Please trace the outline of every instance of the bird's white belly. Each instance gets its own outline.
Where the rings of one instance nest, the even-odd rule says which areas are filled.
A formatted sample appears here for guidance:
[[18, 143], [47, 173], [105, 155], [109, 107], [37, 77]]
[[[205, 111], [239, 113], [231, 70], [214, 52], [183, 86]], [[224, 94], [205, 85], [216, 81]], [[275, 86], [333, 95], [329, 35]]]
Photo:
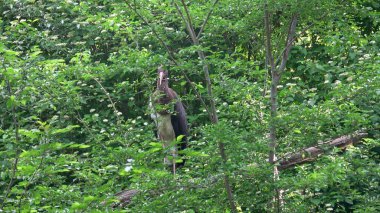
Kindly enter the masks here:
[[175, 136], [174, 130], [171, 121], [171, 116], [170, 114], [166, 115], [163, 115], [157, 114], [157, 121], [158, 135], [160, 139], [160, 140], [170, 142], [174, 141], [176, 139]]

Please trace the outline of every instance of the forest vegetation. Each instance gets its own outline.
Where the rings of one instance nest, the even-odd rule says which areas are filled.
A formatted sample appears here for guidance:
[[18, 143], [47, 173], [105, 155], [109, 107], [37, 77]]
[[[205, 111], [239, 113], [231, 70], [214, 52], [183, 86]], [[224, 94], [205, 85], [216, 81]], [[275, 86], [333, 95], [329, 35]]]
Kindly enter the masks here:
[[[282, 212], [380, 212], [380, 127], [380, 2], [375, 0], [88, 0], [1, 0], [0, 8], [0, 212]], [[187, 148], [179, 153], [187, 161], [174, 173], [162, 162], [168, 151], [155, 136], [156, 126], [150, 115], [149, 100], [157, 85], [157, 68], [161, 66], [170, 73], [169, 85], [178, 94], [187, 114], [189, 129]]]

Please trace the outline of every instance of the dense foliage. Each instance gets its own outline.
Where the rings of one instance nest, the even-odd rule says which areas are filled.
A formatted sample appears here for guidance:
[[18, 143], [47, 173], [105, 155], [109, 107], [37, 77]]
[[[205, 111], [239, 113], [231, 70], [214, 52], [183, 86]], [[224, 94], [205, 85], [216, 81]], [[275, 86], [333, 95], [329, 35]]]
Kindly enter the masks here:
[[[189, 1], [146, 0], [142, 1], [109, 1], [3, 0], [0, 4], [0, 192], [0, 212], [103, 212], [107, 211], [142, 212], [230, 212], [223, 174], [229, 176], [237, 210], [243, 212], [267, 212], [276, 211], [271, 203], [278, 189], [282, 190], [281, 212], [380, 212], [379, 126], [380, 118], [380, 4], [373, 0], [325, 0], [275, 1], [251, 0]], [[155, 127], [149, 116], [148, 99], [155, 87], [156, 69], [162, 63], [171, 73], [171, 87], [177, 91], [186, 107], [190, 129], [189, 148], [182, 153], [187, 157], [186, 165], [174, 176], [162, 163], [165, 152], [154, 134]], [[360, 130], [368, 131], [368, 138], [356, 146], [349, 146], [346, 150], [333, 149], [311, 163], [301, 165], [280, 172], [280, 180], [273, 179], [273, 165], [268, 162], [269, 125], [276, 122], [278, 144], [276, 150], [278, 158], [324, 141]], [[275, 122], [271, 116], [270, 90], [271, 80], [266, 53], [266, 36], [264, 22], [264, 9], [269, 13], [274, 57], [280, 57], [283, 51], [291, 17], [295, 13], [299, 18], [295, 38], [284, 73], [278, 86], [278, 110]], [[202, 30], [199, 36], [199, 45], [194, 45], [176, 6], [185, 14], [182, 2], [186, 4], [196, 33]], [[124, 207], [112, 205], [118, 199], [113, 195], [125, 189], [136, 189], [140, 192]], [[211, 98], [215, 99], [219, 122], [211, 124], [208, 113]], [[214, 97], [209, 97], [203, 70], [207, 62]], [[227, 161], [223, 163], [218, 148], [221, 142], [225, 145]], [[201, 50], [207, 56], [204, 62], [197, 55]]]

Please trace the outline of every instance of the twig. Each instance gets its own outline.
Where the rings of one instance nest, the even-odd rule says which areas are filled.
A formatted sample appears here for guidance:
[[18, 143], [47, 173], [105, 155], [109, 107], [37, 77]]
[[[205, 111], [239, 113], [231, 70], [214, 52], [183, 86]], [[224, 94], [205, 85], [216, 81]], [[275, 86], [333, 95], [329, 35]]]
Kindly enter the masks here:
[[117, 113], [120, 112], [116, 109], [115, 104], [115, 103], [110, 96], [110, 95], [100, 82], [97, 78], [93, 78], [93, 80], [95, 80], [101, 88], [102, 89], [104, 93], [107, 97], [113, 108], [115, 114], [118, 120], [119, 123], [120, 121], [120, 115]]
[[215, 1], [212, 6], [203, 23], [198, 33], [197, 38], [198, 39], [199, 39], [208, 21], [211, 14], [212, 13], [215, 6], [219, 1], [220, 0], [215, 0]]
[[28, 190], [27, 189], [31, 183], [34, 179], [36, 175], [38, 170], [40, 170], [43, 164], [43, 161], [46, 157], [46, 152], [45, 150], [42, 154], [42, 156], [39, 164], [35, 171], [33, 173], [28, 182], [29, 183], [25, 185], [23, 193], [20, 197], [19, 200], [18, 207], [20, 213], [21, 211], [21, 202], [25, 195]]
[[[203, 69], [205, 77], [206, 84], [210, 103], [211, 113], [212, 113], [210, 119], [212, 123], [216, 124], [218, 123], [218, 119], [216, 111], [215, 103], [212, 92], [211, 81], [209, 74], [209, 68], [203, 51], [198, 49], [198, 54], [203, 64]], [[183, 20], [186, 24], [189, 33], [193, 41], [193, 45], [200, 45], [199, 41], [191, 24], [191, 17], [188, 10], [184, 0], [181, 0], [183, 6], [186, 14], [187, 20], [186, 20], [177, 4], [175, 2], [174, 4], [179, 14]], [[229, 175], [224, 172], [224, 182], [225, 188], [229, 202], [231, 211], [235, 213], [237, 210], [234, 199], [232, 190], [229, 179]], [[218, 146], [224, 169], [228, 158], [225, 152], [225, 145], [222, 141], [218, 141]]]
[[[127, 0], [126, 3], [130, 9], [131, 9], [143, 20], [145, 24], [147, 24], [152, 31], [152, 32], [166, 50], [171, 60], [175, 65], [180, 66], [181, 66], [177, 61], [175, 58], [173, 53], [169, 48], [164, 41], [159, 35], [153, 26], [149, 23], [147, 19], [140, 14], [137, 10], [136, 7], [132, 7], [132, 6]], [[193, 83], [185, 72], [181, 69], [181, 72], [183, 76], [184, 76], [186, 80], [190, 85], [194, 91], [196, 95], [201, 102], [202, 104], [205, 108], [208, 114], [211, 115], [211, 113], [208, 107], [203, 98], [199, 92], [196, 88]]]
[[[298, 35], [294, 35], [291, 41], [292, 42], [287, 43], [286, 45], [281, 52], [281, 53], [277, 59], [275, 65], [276, 63], [276, 67], [280, 61], [282, 57], [281, 57], [284, 53], [289, 47], [290, 46], [292, 45], [296, 38], [300, 37], [302, 35], [316, 23], [317, 22], [314, 22], [310, 24], [301, 31]], [[323, 18], [328, 14], [326, 13], [324, 14], [323, 14], [321, 18], [319, 20]]]
[[[2, 202], [0, 210], [1, 209], [3, 209], [4, 205], [12, 187], [16, 175], [17, 167], [19, 160], [20, 149], [18, 149], [18, 145], [20, 140], [19, 133], [19, 127], [18, 120], [16, 116], [16, 110], [14, 105], [12, 105], [12, 107], [11, 112], [12, 110], [13, 123], [15, 130], [15, 137], [16, 149], [15, 158], [12, 170], [11, 179], [7, 187], [3, 202]], [[10, 97], [13, 95], [11, 85], [9, 79], [6, 79], [6, 81], [8, 93]], [[3, 68], [6, 72], [7, 69], [5, 65], [5, 59], [3, 59]]]

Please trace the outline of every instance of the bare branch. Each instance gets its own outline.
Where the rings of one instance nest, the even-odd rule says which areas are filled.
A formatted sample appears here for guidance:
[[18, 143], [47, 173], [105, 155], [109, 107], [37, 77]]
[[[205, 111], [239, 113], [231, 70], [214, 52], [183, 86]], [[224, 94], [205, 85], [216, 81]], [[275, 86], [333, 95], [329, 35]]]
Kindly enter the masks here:
[[269, 22], [270, 17], [268, 10], [268, 6], [269, 5], [265, 4], [265, 12], [264, 21], [265, 25], [266, 41], [266, 51], [267, 59], [268, 63], [270, 66], [271, 73], [273, 73], [275, 69], [275, 67], [272, 52], [271, 35], [271, 30]]
[[211, 13], [212, 13], [215, 6], [219, 1], [220, 0], [215, 0], [215, 1], [211, 7], [210, 10], [205, 19], [203, 22], [203, 23], [198, 33], [197, 38], [198, 39], [199, 39], [204, 29], [204, 28], [206, 25], [211, 15]]
[[[7, 198], [13, 185], [15, 177], [16, 177], [16, 173], [19, 160], [20, 150], [17, 146], [16, 148], [15, 159], [13, 164], [11, 178], [9, 183], [8, 184], [5, 194], [4, 199], [1, 205], [1, 209], [3, 208]], [[15, 130], [15, 141], [16, 145], [18, 145], [20, 141], [19, 130], [19, 123], [16, 114], [16, 109], [14, 105], [13, 105], [11, 109], [13, 121], [13, 123]], [[9, 80], [7, 79], [6, 78], [6, 82], [8, 93], [10, 97], [13, 95], [12, 86]], [[5, 63], [5, 59], [3, 59], [3, 68], [6, 72], [7, 69]]]
[[[209, 74], [209, 67], [207, 62], [205, 56], [204, 52], [202, 50], [198, 50], [198, 54], [201, 61], [203, 65], [203, 69], [205, 77], [206, 84], [210, 103], [211, 113], [210, 119], [212, 123], [216, 124], [218, 121], [214, 98], [213, 99], [211, 80]], [[183, 0], [181, 1], [183, 5], [187, 18], [186, 20], [177, 4], [175, 2], [174, 4], [179, 14], [186, 24], [188, 30], [191, 37], [193, 41], [193, 45], [198, 45], [200, 44], [198, 39], [191, 24], [191, 17], [186, 5]], [[230, 205], [231, 211], [234, 212], [238, 212], [234, 201], [233, 194], [229, 179], [229, 176], [226, 172], [224, 175], [224, 180], [225, 188]], [[222, 159], [223, 167], [226, 163], [228, 158], [225, 152], [225, 146], [223, 142], [219, 141], [218, 144], [220, 155]]]
[[194, 40], [197, 40], [196, 37], [192, 22], [192, 19], [189, 11], [185, 2], [183, 1], [185, 0], [181, 0], [183, 6], [187, 17], [188, 23], [188, 25], [190, 29], [192, 36], [193, 38], [194, 36]]
[[292, 44], [294, 40], [295, 34], [295, 30], [297, 25], [298, 19], [298, 14], [294, 14], [292, 17], [290, 24], [285, 47], [286, 47], [284, 52], [282, 55], [281, 64], [279, 68], [278, 67], [278, 72], [281, 73], [284, 71], [289, 55], [290, 50], [292, 46]]
[[364, 132], [358, 131], [349, 135], [345, 135], [335, 139], [328, 141], [324, 142], [319, 145], [306, 148], [293, 153], [286, 154], [284, 158], [277, 160], [279, 170], [284, 170], [304, 163], [313, 161], [321, 154], [325, 153], [324, 147], [329, 148], [337, 147], [341, 149], [345, 148], [349, 145], [358, 143], [364, 138], [368, 136], [368, 134]]
[[[155, 29], [148, 21], [145, 17], [144, 17], [138, 12], [136, 7], [132, 7], [132, 6], [127, 0], [126, 3], [130, 9], [131, 9], [143, 20], [145, 24], [147, 24], [152, 31], [155, 36], [166, 50], [171, 60], [176, 66], [180, 66], [180, 65], [175, 58], [173, 53], [169, 48], [164, 41], [159, 35]], [[199, 92], [196, 88], [193, 83], [185, 72], [181, 68], [181, 72], [184, 77], [194, 91], [196, 95], [201, 102], [202, 104], [205, 108], [207, 112], [210, 116], [212, 115], [208, 107], [203, 98]]]
[[[297, 38], [306, 33], [306, 31], [310, 29], [316, 22], [314, 22], [310, 24], [303, 29], [298, 35], [294, 35], [293, 40], [292, 38], [291, 42], [287, 43], [283, 50], [282, 50], [280, 55], [277, 59], [275, 65], [277, 66], [279, 63], [282, 57], [281, 56], [283, 55], [287, 48], [289, 48], [289, 45], [292, 45], [296, 38]], [[327, 13], [323, 14], [318, 20], [320, 20], [326, 16], [327, 16]]]

